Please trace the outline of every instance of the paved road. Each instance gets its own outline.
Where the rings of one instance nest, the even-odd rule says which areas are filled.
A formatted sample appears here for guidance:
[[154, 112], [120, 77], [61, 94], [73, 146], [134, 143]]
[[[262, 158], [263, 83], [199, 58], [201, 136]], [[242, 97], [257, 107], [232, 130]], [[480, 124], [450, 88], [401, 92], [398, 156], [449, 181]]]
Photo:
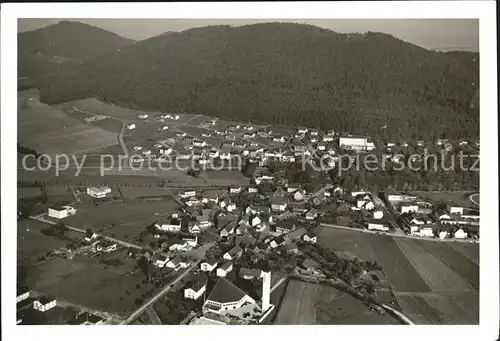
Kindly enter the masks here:
[[162, 325], [161, 319], [154, 308], [155, 307], [149, 306], [147, 310], [147, 312], [151, 321], [154, 325]]
[[[98, 236], [102, 236], [103, 238], [121, 245], [129, 248], [133, 248], [142, 250], [145, 247], [135, 244], [131, 243], [121, 240], [107, 236], [98, 234], [96, 233]], [[38, 216], [31, 216], [28, 218], [35, 220], [52, 225], [56, 225], [54, 224], [58, 223], [44, 218], [42, 214]], [[85, 234], [86, 233], [84, 229], [82, 229], [71, 226], [65, 224], [66, 227], [70, 230], [71, 230]]]
[[129, 316], [129, 317], [119, 324], [129, 324], [137, 318], [149, 307], [157, 301], [162, 297], [169, 291], [170, 291], [171, 287], [180, 281], [193, 270], [197, 267], [200, 262], [201, 261], [197, 261], [188, 268], [175, 279], [168, 284], [157, 294], [150, 299]]
[[382, 307], [393, 312], [393, 313], [397, 315], [401, 318], [409, 325], [414, 325], [416, 324], [405, 315], [401, 312], [385, 304], [380, 304]]
[[[479, 193], [475, 194], [474, 194], [469, 197], [469, 200], [479, 207], [480, 206], [479, 199]], [[477, 199], [474, 199], [474, 197], [477, 197]]]
[[386, 235], [398, 238], [407, 238], [438, 242], [456, 242], [469, 243], [473, 242], [475, 243], [479, 243], [479, 240], [458, 239], [450, 238], [442, 240], [437, 238], [429, 238], [410, 235], [404, 234], [398, 234], [388, 233], [377, 231], [373, 231], [365, 229], [360, 229], [344, 226], [330, 224], [322, 223], [321, 222], [320, 226], [331, 228], [335, 228], [347, 230], [357, 232], [364, 233], [377, 234]]

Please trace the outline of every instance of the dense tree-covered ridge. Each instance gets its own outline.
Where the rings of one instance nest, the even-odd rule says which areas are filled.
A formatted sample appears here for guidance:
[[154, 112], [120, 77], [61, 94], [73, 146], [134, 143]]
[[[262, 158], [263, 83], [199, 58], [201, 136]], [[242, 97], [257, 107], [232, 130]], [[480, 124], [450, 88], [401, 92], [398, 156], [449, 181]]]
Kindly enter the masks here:
[[124, 38], [106, 30], [78, 22], [62, 21], [57, 24], [18, 34], [18, 47], [19, 75], [22, 77], [34, 77], [51, 72], [56, 72], [61, 68], [61, 64], [73, 64], [101, 56], [133, 43], [134, 41], [130, 39]]
[[40, 86], [42, 101], [53, 103], [94, 96], [119, 105], [166, 111], [199, 113], [242, 121], [311, 126], [355, 133], [365, 133], [391, 139], [435, 139], [444, 136], [449, 138], [477, 136], [479, 127], [478, 109], [470, 107], [478, 88], [478, 69], [474, 67], [476, 55], [442, 53], [430, 51], [381, 33], [342, 34], [308, 25], [276, 23], [267, 23], [239, 27], [217, 26], [192, 29], [178, 33], [162, 35], [121, 48], [100, 58], [88, 61], [67, 72], [62, 72], [47, 78]]

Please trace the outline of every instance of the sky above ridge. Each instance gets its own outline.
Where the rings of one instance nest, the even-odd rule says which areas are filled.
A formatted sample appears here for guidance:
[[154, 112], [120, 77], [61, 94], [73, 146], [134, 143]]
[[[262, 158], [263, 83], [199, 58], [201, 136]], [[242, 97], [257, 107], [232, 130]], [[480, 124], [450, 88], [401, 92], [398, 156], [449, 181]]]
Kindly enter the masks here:
[[57, 23], [62, 20], [69, 20], [78, 21], [108, 30], [124, 37], [139, 40], [146, 39], [170, 31], [182, 31], [190, 28], [214, 25], [225, 25], [238, 26], [266, 22], [293, 22], [310, 24], [342, 33], [366, 32], [368, 31], [388, 33], [400, 39], [428, 49], [479, 51], [479, 20], [475, 19], [297, 19], [283, 20], [261, 19], [255, 20], [247, 19], [141, 19], [18, 19], [18, 31], [22, 32], [36, 29]]

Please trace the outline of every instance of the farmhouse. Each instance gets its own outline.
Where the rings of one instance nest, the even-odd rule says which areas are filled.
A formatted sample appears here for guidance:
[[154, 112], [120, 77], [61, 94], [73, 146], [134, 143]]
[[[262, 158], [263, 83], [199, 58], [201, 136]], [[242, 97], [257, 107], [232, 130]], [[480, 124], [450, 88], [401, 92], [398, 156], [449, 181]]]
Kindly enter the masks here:
[[205, 292], [206, 290], [206, 280], [207, 279], [202, 276], [198, 276], [198, 277], [188, 282], [184, 289], [184, 298], [195, 300], [199, 299]]
[[77, 210], [75, 208], [65, 205], [67, 206], [58, 206], [50, 207], [48, 210], [48, 216], [53, 218], [62, 219], [76, 214]]
[[248, 295], [233, 284], [224, 278], [220, 278], [217, 282], [214, 288], [204, 303], [203, 308], [204, 311], [208, 311], [220, 314], [224, 313], [229, 310], [237, 309], [246, 304], [256, 304], [255, 300]]
[[127, 124], [126, 128], [129, 130], [132, 130], [136, 128], [136, 125], [134, 124]]
[[303, 237], [303, 235], [307, 233], [307, 231], [304, 227], [300, 227], [300, 228], [294, 230], [284, 235], [284, 240], [287, 242], [292, 242], [292, 241]]
[[233, 194], [240, 193], [242, 190], [242, 186], [238, 185], [230, 185], [229, 188], [229, 193]]
[[140, 119], [147, 119], [148, 117], [148, 115], [146, 114], [139, 114], [138, 117]]
[[228, 273], [232, 271], [233, 269], [233, 264], [230, 262], [224, 262], [218, 269], [217, 267], [216, 273], [218, 277], [226, 277]]
[[47, 296], [43, 296], [38, 298], [33, 302], [33, 308], [36, 310], [43, 312], [47, 311], [51, 309], [56, 306], [56, 299], [53, 297]]

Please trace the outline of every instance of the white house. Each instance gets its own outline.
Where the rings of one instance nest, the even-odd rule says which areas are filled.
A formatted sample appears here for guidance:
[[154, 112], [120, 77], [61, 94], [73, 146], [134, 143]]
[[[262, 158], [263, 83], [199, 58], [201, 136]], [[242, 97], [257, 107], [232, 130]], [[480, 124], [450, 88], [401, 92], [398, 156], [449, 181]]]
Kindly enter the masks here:
[[295, 201], [301, 201], [305, 199], [305, 191], [303, 190], [300, 190], [296, 191], [293, 195]]
[[169, 258], [167, 256], [163, 255], [158, 255], [155, 260], [154, 264], [156, 267], [163, 268], [169, 260]]
[[146, 114], [139, 114], [138, 117], [140, 119], [147, 119], [148, 117], [148, 115]]
[[240, 308], [246, 304], [254, 304], [257, 302], [229, 281], [224, 278], [220, 278], [217, 282], [212, 291], [203, 305], [203, 310], [211, 311], [215, 313], [224, 314], [228, 311]]
[[273, 180], [274, 180], [274, 176], [268, 175], [260, 175], [262, 176], [258, 176], [254, 177], [254, 180], [257, 185], [258, 185], [264, 182], [269, 182]]
[[432, 227], [428, 227], [424, 225], [420, 225], [422, 226], [419, 226], [419, 236], [424, 237], [432, 237], [434, 236], [433, 229]]
[[97, 198], [102, 198], [106, 197], [107, 194], [111, 193], [111, 188], [106, 186], [103, 186], [99, 187], [91, 187], [87, 188], [87, 194], [92, 197]]
[[185, 191], [179, 192], [179, 196], [182, 198], [188, 198], [192, 197], [196, 195], [196, 191], [194, 190], [190, 191]]
[[324, 135], [322, 138], [324, 142], [332, 142], [334, 140], [334, 136], [330, 135]]
[[383, 217], [383, 211], [379, 210], [375, 211], [373, 213], [373, 218], [376, 219], [382, 219]]
[[217, 266], [218, 262], [214, 260], [208, 261], [209, 260], [200, 263], [200, 270], [204, 272], [210, 272], [214, 270]]
[[202, 296], [205, 293], [206, 289], [206, 278], [203, 276], [198, 276], [198, 277], [187, 283], [187, 284], [184, 290], [184, 298], [189, 299], [196, 300]]
[[192, 144], [195, 147], [205, 147], [206, 145], [206, 141], [198, 139], [193, 139]]
[[36, 299], [33, 303], [33, 308], [36, 310], [43, 312], [47, 311], [56, 306], [56, 299], [52, 297], [43, 296]]
[[142, 150], [142, 146], [134, 146], [133, 149], [134, 151], [138, 151]]
[[285, 211], [287, 207], [287, 202], [284, 198], [278, 197], [273, 197], [271, 201], [271, 209], [274, 211]]
[[91, 233], [90, 235], [86, 235], [84, 239], [85, 239], [86, 242], [90, 242], [95, 239], [97, 239], [98, 235], [95, 233]]
[[233, 193], [240, 193], [242, 190], [242, 186], [238, 185], [233, 185], [229, 186], [229, 193], [235, 194]]
[[127, 124], [126, 128], [129, 130], [132, 130], [136, 128], [136, 125], [134, 124]]
[[297, 132], [300, 134], [305, 134], [309, 131], [308, 128], [300, 127], [302, 128], [298, 128]]
[[216, 273], [218, 277], [226, 277], [228, 273], [232, 271], [233, 269], [233, 264], [230, 262], [226, 262], [223, 264], [218, 268], [217, 267]]
[[463, 239], [468, 238], [468, 234], [462, 229], [458, 229], [454, 234], [454, 237], [457, 239]]
[[448, 232], [443, 230], [444, 231], [440, 231], [439, 234], [439, 239], [445, 239], [449, 237], [449, 233]]
[[419, 208], [418, 204], [414, 203], [404, 203], [400, 204], [400, 213], [404, 213], [417, 212]]
[[70, 206], [64, 205], [66, 206], [62, 206], [56, 207], [56, 206], [48, 208], [48, 216], [53, 218], [62, 219], [76, 214], [77, 210], [74, 208]]
[[29, 298], [30, 294], [30, 290], [26, 287], [18, 287], [17, 289], [17, 293], [16, 302], [18, 303], [24, 300]]
[[192, 247], [196, 247], [197, 246], [197, 242], [198, 240], [196, 235], [192, 235], [194, 236], [186, 236], [181, 239], [186, 242], [188, 246]]
[[166, 267], [171, 268], [176, 270], [176, 271], [183, 268], [187, 268], [189, 266], [189, 262], [183, 258], [179, 256], [176, 256], [176, 257], [167, 262]]
[[163, 148], [159, 148], [159, 153], [162, 155], [170, 155], [172, 153], [173, 149], [170, 147], [161, 147]]
[[313, 243], [313, 244], [317, 242], [317, 236], [313, 234], [309, 233], [305, 234], [304, 233], [303, 239], [304, 241], [309, 243]]
[[369, 221], [368, 224], [368, 230], [375, 230], [382, 231], [386, 232], [389, 231], [389, 227], [382, 222], [374, 221]]
[[156, 223], [155, 226], [158, 230], [172, 232], [179, 232], [181, 229], [181, 220], [177, 218], [173, 218], [167, 223], [159, 223], [161, 224]]

